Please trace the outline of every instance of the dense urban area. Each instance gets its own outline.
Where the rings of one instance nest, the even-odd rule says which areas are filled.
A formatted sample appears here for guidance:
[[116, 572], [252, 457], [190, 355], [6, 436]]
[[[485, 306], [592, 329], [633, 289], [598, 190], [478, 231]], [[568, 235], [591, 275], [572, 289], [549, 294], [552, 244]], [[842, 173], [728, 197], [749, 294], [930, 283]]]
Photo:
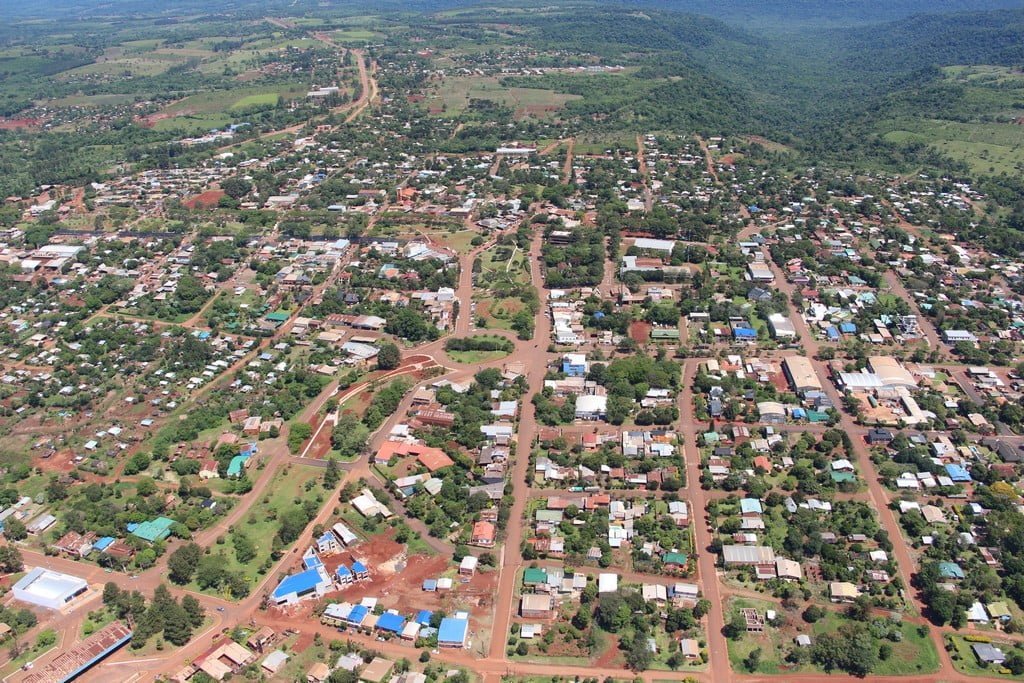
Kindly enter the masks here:
[[855, 2], [598, 3], [338, 2], [58, 2], [3, 8], [0, 58], [0, 679], [14, 683], [82, 681], [301, 681], [316, 683], [806, 682], [897, 678], [915, 683], [1024, 680], [1024, 9], [1006, 0]]

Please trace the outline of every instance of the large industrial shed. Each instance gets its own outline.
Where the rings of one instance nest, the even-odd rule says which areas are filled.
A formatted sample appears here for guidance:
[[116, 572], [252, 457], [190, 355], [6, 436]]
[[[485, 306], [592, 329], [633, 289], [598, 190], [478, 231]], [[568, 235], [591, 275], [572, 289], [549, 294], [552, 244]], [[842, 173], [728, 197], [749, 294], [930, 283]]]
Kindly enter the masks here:
[[46, 569], [41, 567], [33, 569], [14, 585], [13, 590], [15, 599], [28, 603], [51, 609], [60, 609], [76, 597], [84, 592], [89, 588], [87, 582], [80, 578]]

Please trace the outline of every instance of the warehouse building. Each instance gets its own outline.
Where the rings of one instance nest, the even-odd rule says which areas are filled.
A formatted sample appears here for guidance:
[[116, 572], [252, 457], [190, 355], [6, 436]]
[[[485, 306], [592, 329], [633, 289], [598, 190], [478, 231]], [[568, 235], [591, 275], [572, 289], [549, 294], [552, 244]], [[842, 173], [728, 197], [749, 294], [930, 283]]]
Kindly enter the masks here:
[[31, 604], [51, 609], [60, 609], [87, 590], [88, 586], [86, 581], [78, 577], [49, 570], [41, 567], [33, 569], [14, 585], [13, 590], [15, 599]]
[[789, 356], [783, 360], [783, 366], [784, 372], [794, 391], [800, 394], [812, 391], [822, 391], [822, 386], [812, 364], [808, 358], [800, 356]]

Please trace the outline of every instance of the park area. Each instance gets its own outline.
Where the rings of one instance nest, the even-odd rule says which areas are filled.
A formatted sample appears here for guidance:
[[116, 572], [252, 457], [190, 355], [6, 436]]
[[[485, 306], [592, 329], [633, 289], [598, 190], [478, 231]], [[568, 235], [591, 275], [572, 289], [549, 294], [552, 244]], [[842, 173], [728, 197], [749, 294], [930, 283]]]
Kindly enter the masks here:
[[456, 362], [467, 364], [481, 363], [500, 359], [510, 354], [514, 349], [514, 343], [505, 337], [494, 335], [476, 335], [465, 338], [449, 338], [445, 344], [445, 349], [449, 357]]

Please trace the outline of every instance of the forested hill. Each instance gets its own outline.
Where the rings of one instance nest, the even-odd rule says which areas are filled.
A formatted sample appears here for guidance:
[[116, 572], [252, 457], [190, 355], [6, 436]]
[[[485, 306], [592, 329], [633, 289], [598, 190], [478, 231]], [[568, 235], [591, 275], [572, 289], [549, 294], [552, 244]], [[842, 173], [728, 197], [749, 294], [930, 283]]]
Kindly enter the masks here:
[[823, 28], [885, 23], [920, 14], [943, 14], [1021, 8], [1020, 0], [635, 0], [636, 4], [714, 17], [738, 26], [749, 27], [771, 27], [777, 30], [808, 27]]
[[[629, 112], [646, 125], [717, 125], [749, 132], [801, 134], [824, 127], [836, 127], [880, 108], [893, 93], [934, 80], [940, 74], [935, 67], [959, 64], [1024, 64], [1024, 9], [918, 16], [868, 27], [803, 31], [782, 36], [769, 32], [753, 33], [714, 19], [676, 12], [597, 6], [547, 4], [533, 13], [501, 14], [501, 21], [525, 29], [530, 43], [538, 47], [597, 53], [607, 61], [642, 67], [633, 79], [669, 78], [674, 81], [636, 99], [637, 88], [623, 88], [618, 104], [614, 92], [604, 93], [599, 102], [612, 114], [608, 125], [621, 125]], [[429, 17], [440, 27], [466, 27], [494, 19], [493, 9], [481, 7], [451, 15]], [[579, 95], [584, 85], [568, 81], [558, 84]], [[624, 109], [616, 117], [616, 104]]]

